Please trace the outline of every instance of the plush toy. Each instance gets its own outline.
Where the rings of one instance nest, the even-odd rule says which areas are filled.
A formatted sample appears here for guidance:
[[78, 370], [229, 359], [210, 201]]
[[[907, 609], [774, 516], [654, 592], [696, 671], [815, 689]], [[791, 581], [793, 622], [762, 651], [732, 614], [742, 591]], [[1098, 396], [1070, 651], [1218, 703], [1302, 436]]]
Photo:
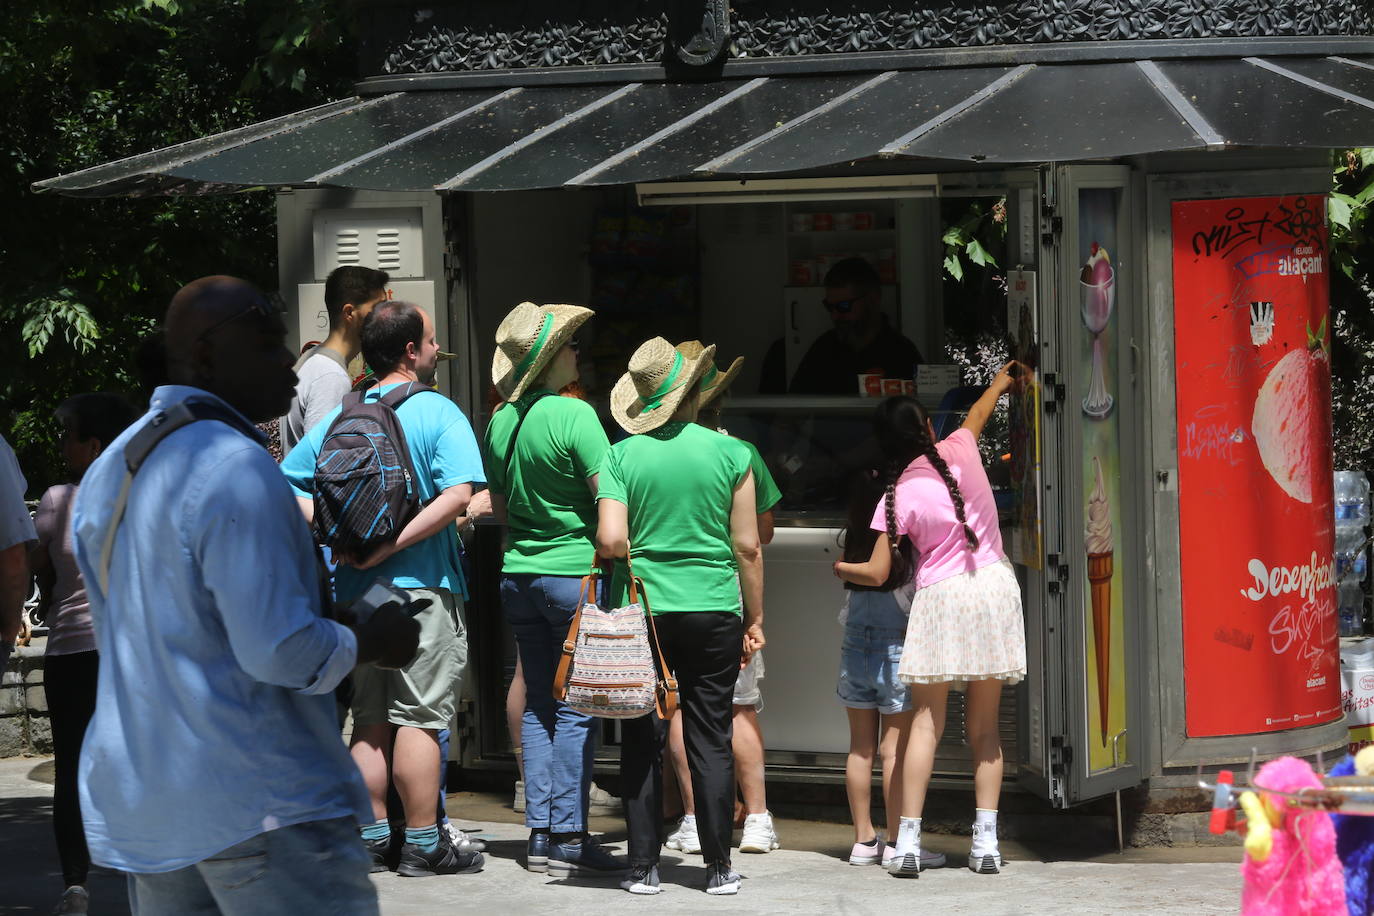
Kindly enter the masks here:
[[[1353, 916], [1374, 916], [1374, 897], [1371, 893], [1371, 878], [1374, 874], [1374, 816], [1333, 815], [1338, 855], [1343, 865], [1348, 912]], [[1374, 776], [1374, 745], [1360, 751], [1354, 758], [1346, 757], [1333, 768], [1329, 775], [1334, 777], [1355, 775]]]
[[1307, 763], [1294, 757], [1281, 757], [1265, 764], [1254, 779], [1257, 793], [1244, 793], [1240, 803], [1249, 816], [1243, 874], [1242, 916], [1346, 916], [1343, 873], [1336, 852], [1335, 834], [1331, 817], [1321, 810], [1291, 806], [1285, 798], [1262, 790], [1270, 789], [1292, 793], [1304, 788], [1321, 788], [1322, 783]]

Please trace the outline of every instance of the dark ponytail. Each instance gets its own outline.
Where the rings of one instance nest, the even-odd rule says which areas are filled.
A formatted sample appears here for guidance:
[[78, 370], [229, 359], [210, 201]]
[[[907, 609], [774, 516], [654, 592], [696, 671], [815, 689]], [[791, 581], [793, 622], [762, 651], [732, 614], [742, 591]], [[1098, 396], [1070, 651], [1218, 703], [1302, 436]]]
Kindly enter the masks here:
[[[957, 518], [963, 529], [966, 542], [970, 550], [976, 550], [980, 541], [967, 523], [963, 496], [947, 464], [940, 455], [930, 434], [928, 415], [916, 399], [908, 396], [896, 396], [885, 399], [878, 407], [875, 422], [875, 431], [880, 447], [897, 470], [891, 477], [893, 485], [904, 468], [917, 457], [925, 456], [940, 475], [948, 490]], [[889, 494], [887, 511], [889, 532], [895, 531], [895, 518]], [[894, 492], [890, 485], [888, 493]]]

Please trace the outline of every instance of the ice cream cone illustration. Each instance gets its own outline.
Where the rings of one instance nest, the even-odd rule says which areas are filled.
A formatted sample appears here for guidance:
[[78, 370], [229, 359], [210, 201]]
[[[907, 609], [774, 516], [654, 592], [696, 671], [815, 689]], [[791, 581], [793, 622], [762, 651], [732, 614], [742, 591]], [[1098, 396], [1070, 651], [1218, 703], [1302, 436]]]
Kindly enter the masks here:
[[1093, 461], [1095, 484], [1088, 501], [1086, 531], [1086, 550], [1092, 612], [1100, 727], [1103, 746], [1107, 743], [1110, 702], [1111, 590], [1114, 558], [1114, 543], [1110, 507], [1103, 479], [1100, 461], [1095, 455]]

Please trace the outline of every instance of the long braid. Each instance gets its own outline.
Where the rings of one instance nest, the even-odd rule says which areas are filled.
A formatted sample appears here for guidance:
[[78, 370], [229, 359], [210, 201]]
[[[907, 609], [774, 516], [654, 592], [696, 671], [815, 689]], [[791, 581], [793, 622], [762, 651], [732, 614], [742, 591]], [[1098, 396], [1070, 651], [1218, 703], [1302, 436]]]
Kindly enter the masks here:
[[923, 453], [935, 469], [940, 472], [940, 477], [945, 483], [945, 489], [949, 489], [949, 498], [954, 504], [954, 513], [963, 527], [963, 540], [967, 541], [970, 551], [978, 550], [978, 537], [969, 526], [969, 521], [963, 513], [963, 493], [959, 493], [959, 484], [954, 478], [935, 444], [927, 436]]

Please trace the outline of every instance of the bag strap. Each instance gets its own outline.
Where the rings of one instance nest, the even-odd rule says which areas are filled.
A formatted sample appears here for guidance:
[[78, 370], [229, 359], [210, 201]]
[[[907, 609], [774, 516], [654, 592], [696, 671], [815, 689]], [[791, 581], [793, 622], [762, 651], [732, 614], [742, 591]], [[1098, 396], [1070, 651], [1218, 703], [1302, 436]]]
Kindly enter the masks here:
[[219, 420], [261, 445], [266, 441], [261, 433], [235, 412], [214, 402], [198, 400], [185, 400], [154, 415], [150, 422], [130, 439], [124, 450], [126, 473], [117, 497], [101, 550], [99, 571], [101, 590], [109, 596], [109, 576], [116, 533], [125, 513], [129, 494], [134, 477], [153, 450], [169, 435], [182, 427], [201, 420]]
[[552, 396], [551, 392], [544, 391], [536, 394], [523, 413], [519, 413], [518, 408], [516, 408], [518, 416], [517, 421], [508, 442], [508, 446], [504, 461], [505, 479], [505, 484], [508, 491], [510, 486], [510, 473], [517, 440], [520, 430], [535, 405], [545, 397]]
[[678, 705], [678, 683], [670, 669], [660, 643], [653, 614], [648, 601], [647, 591], [642, 580], [631, 577], [632, 589], [637, 582], [641, 605], [643, 609], [651, 638], [654, 659], [659, 673], [659, 688], [655, 692], [656, 712], [662, 720], [669, 721], [675, 713]]
[[567, 684], [575, 651], [577, 637], [579, 633], [582, 610], [586, 603], [594, 598], [595, 590], [595, 573], [583, 577], [580, 595], [576, 610], [562, 644], [560, 658], [553, 682], [552, 689], [553, 698], [558, 701], [564, 700], [566, 696]]

